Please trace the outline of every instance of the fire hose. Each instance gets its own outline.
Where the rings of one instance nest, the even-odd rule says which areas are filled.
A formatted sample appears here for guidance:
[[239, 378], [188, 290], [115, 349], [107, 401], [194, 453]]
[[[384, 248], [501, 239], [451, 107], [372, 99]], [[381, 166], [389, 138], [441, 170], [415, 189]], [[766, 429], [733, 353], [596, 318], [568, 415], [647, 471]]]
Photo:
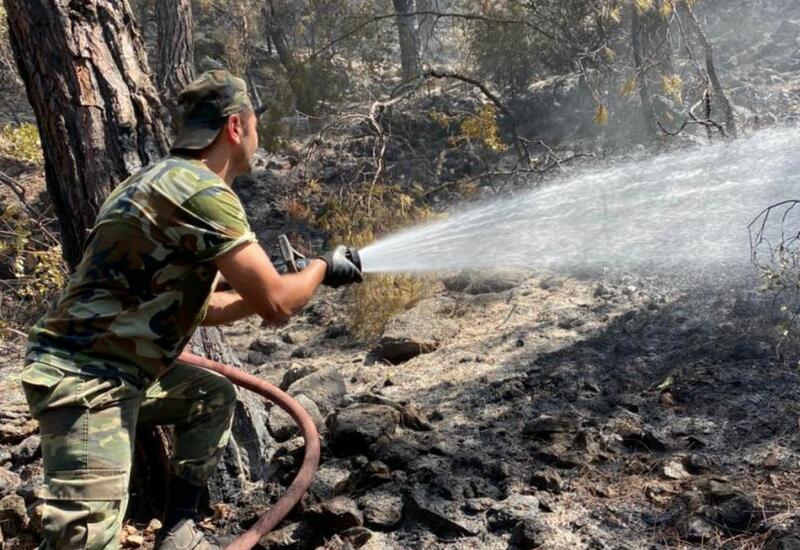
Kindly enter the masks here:
[[299, 426], [305, 442], [305, 452], [302, 464], [296, 476], [284, 495], [251, 527], [227, 546], [224, 550], [250, 550], [285, 517], [300, 500], [311, 485], [320, 460], [320, 444], [319, 435], [314, 423], [309, 415], [296, 400], [273, 385], [231, 366], [207, 359], [191, 353], [185, 352], [179, 356], [178, 361], [211, 370], [227, 378], [236, 385], [256, 393], [270, 400], [287, 412]]
[[[273, 385], [233, 367], [184, 351], [179, 357], [178, 361], [207, 369], [226, 377], [235, 384], [258, 394], [270, 400], [288, 413], [299, 427], [305, 442], [304, 460], [296, 476], [283, 496], [251, 527], [227, 546], [224, 550], [250, 550], [285, 517], [300, 500], [312, 483], [319, 464], [320, 456], [320, 439], [315, 424], [309, 415], [296, 400]], [[308, 265], [309, 260], [293, 248], [286, 235], [280, 235], [278, 241], [283, 263], [276, 266], [280, 272], [299, 272]], [[357, 250], [347, 248], [347, 258], [361, 268], [361, 261]]]

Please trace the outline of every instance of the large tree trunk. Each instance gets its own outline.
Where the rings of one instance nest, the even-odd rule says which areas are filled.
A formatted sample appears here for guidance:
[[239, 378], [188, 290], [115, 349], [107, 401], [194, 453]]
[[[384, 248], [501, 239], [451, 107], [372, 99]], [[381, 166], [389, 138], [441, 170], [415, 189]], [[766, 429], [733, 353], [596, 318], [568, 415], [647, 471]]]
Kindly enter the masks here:
[[190, 0], [156, 0], [156, 19], [158, 23], [158, 63], [157, 84], [162, 97], [173, 116], [173, 122], [177, 119], [176, 100], [180, 91], [193, 80], [195, 75], [194, 64], [194, 49], [192, 11]]
[[420, 43], [414, 16], [402, 14], [411, 14], [415, 12], [414, 0], [392, 0], [396, 16], [396, 22], [398, 29], [400, 50], [401, 52], [401, 65], [402, 75], [404, 79], [410, 79], [419, 75], [421, 71], [420, 52]]
[[[65, 258], [72, 267], [80, 258], [85, 235], [94, 223], [97, 211], [111, 189], [141, 167], [158, 159], [167, 151], [167, 142], [160, 101], [152, 81], [142, 42], [138, 35], [128, 0], [85, 0], [69, 2], [62, 0], [5, 0], [11, 40], [16, 60], [38, 123], [44, 154], [47, 186], [61, 224]], [[264, 445], [270, 441], [263, 433], [264, 405], [252, 395], [245, 395], [237, 409], [232, 439], [227, 451], [225, 468], [219, 470], [211, 484], [221, 499], [236, 496], [218, 488], [232, 488], [238, 483], [263, 476]], [[139, 479], [134, 484], [134, 497], [142, 497], [163, 505], [164, 473], [158, 466], [167, 454], [162, 433], [149, 434], [148, 444], [140, 445], [148, 455], [146, 476], [150, 481]], [[236, 360], [218, 328], [201, 329], [193, 338], [194, 351], [230, 362]], [[247, 452], [240, 452], [236, 439], [247, 442]], [[132, 507], [142, 506], [133, 498]]]
[[280, 62], [286, 71], [291, 75], [295, 72], [295, 59], [292, 51], [289, 45], [283, 28], [278, 19], [276, 11], [272, 0], [267, 0], [263, 5], [262, 9], [264, 26], [269, 42], [274, 46]]
[[99, 208], [111, 189], [141, 167], [159, 158], [167, 150], [167, 140], [160, 110], [160, 102], [152, 83], [143, 45], [136, 30], [134, 18], [127, 0], [85, 0], [81, 2], [66, 2], [59, 0], [5, 0], [11, 41], [18, 67], [37, 120], [44, 155], [47, 187], [60, 222], [65, 259], [71, 267], [79, 261], [85, 236], [93, 224]]

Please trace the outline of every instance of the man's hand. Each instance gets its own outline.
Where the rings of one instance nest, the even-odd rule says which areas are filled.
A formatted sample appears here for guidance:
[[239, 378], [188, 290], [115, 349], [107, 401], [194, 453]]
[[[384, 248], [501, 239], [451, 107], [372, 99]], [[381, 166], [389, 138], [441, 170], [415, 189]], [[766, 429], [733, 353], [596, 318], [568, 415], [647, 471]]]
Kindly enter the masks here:
[[362, 282], [363, 276], [358, 266], [353, 262], [349, 256], [347, 247], [340, 245], [320, 258], [325, 261], [327, 268], [322, 284], [335, 288], [343, 285]]
[[[215, 260], [217, 266], [222, 274], [240, 296], [246, 307], [238, 303], [227, 304], [231, 314], [223, 316], [228, 322], [235, 317], [233, 310], [241, 314], [251, 311], [258, 314], [269, 323], [275, 325], [284, 323], [305, 305], [325, 276], [326, 264], [319, 260], [312, 261], [308, 267], [299, 273], [280, 276], [259, 244], [252, 243], [239, 246]], [[216, 318], [224, 318], [221, 314]]]

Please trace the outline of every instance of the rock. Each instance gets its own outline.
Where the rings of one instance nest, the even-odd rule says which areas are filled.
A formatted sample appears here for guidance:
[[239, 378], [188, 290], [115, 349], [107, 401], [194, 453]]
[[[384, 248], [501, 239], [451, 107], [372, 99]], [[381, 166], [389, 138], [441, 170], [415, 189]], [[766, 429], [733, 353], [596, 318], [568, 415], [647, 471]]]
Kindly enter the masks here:
[[433, 430], [433, 426], [431, 425], [423, 411], [415, 404], [411, 403], [402, 407], [401, 414], [402, 415], [401, 422], [404, 427], [412, 430], [421, 431], [428, 431]]
[[553, 434], [574, 432], [577, 428], [577, 422], [572, 418], [564, 416], [557, 417], [546, 415], [541, 415], [526, 422], [523, 428], [523, 434], [539, 439], [546, 440], [551, 438]]
[[309, 493], [314, 500], [319, 501], [323, 501], [328, 500], [339, 494], [350, 476], [350, 471], [344, 467], [339, 467], [328, 461], [320, 467], [314, 477], [314, 481], [309, 489]]
[[399, 523], [402, 517], [403, 507], [403, 500], [401, 496], [397, 494], [385, 491], [377, 491], [368, 493], [359, 500], [359, 504], [363, 511], [365, 521], [366, 525], [377, 529], [386, 530], [390, 529]]
[[18, 487], [22, 484], [22, 480], [17, 474], [5, 468], [0, 468], [0, 499], [10, 494], [15, 493]]
[[0, 529], [5, 535], [13, 537], [27, 526], [29, 520], [24, 500], [21, 496], [12, 494], [4, 497], [0, 500]]
[[672, 460], [663, 465], [663, 471], [665, 478], [676, 480], [685, 479], [691, 476], [689, 473], [681, 462], [676, 460]]
[[423, 522], [438, 536], [443, 539], [474, 536], [482, 532], [483, 528], [480, 523], [465, 516], [461, 513], [459, 503], [445, 500], [430, 494], [421, 485], [415, 485], [409, 492], [405, 500], [404, 513]]
[[727, 530], [729, 535], [737, 534], [749, 531], [757, 523], [759, 514], [761, 510], [752, 499], [744, 495], [740, 495], [716, 506], [707, 506], [702, 508], [701, 513], [710, 523]]
[[487, 518], [490, 528], [495, 529], [504, 529], [514, 527], [517, 523], [534, 518], [538, 512], [539, 506], [539, 501], [535, 496], [515, 494], [510, 496], [504, 500], [497, 503], [487, 512]]
[[686, 520], [680, 528], [681, 536], [689, 542], [696, 543], [707, 543], [714, 540], [717, 534], [713, 526], [706, 521], [703, 517], [693, 516]]
[[504, 270], [496, 272], [482, 271], [464, 271], [454, 276], [443, 278], [443, 284], [447, 290], [457, 292], [462, 292], [474, 295], [503, 292], [518, 287], [521, 283], [530, 278], [530, 273], [523, 271]]
[[38, 500], [38, 495], [39, 495], [42, 483], [42, 477], [37, 475], [32, 477], [20, 485], [16, 490], [16, 494], [22, 497], [27, 505], [29, 505]]
[[250, 344], [248, 351], [248, 362], [255, 365], [259, 365], [269, 360], [270, 357], [283, 346], [280, 340], [274, 336], [270, 335], [271, 336], [261, 336]]
[[562, 445], [553, 445], [547, 448], [538, 450], [533, 453], [533, 458], [553, 467], [561, 469], [571, 469], [585, 465], [586, 457], [579, 454], [568, 450]]
[[338, 535], [342, 540], [350, 543], [354, 549], [360, 548], [366, 544], [372, 539], [373, 533], [369, 529], [362, 527], [353, 527], [340, 532]]
[[326, 541], [324, 545], [317, 547], [316, 550], [355, 550], [354, 546], [348, 541], [344, 539], [337, 535], [335, 535]]
[[369, 448], [375, 457], [389, 466], [394, 469], [403, 470], [407, 469], [412, 462], [419, 457], [421, 453], [419, 448], [413, 443], [401, 437], [395, 438], [380, 438]]
[[358, 403], [338, 411], [331, 417], [329, 425], [330, 433], [330, 444], [333, 451], [344, 455], [363, 454], [382, 436], [393, 436], [400, 421], [401, 414], [392, 407], [385, 405], [366, 404]]
[[259, 544], [262, 548], [286, 550], [303, 550], [315, 547], [320, 538], [316, 529], [311, 529], [306, 522], [293, 522], [284, 525], [272, 531], [260, 539]]
[[14, 445], [26, 439], [36, 433], [38, 428], [38, 423], [29, 416], [27, 412], [19, 411], [9, 410], [0, 412], [0, 445]]
[[[270, 411], [268, 419], [269, 429], [272, 435], [277, 441], [282, 442], [287, 440], [299, 433], [299, 428], [297, 424], [288, 413], [278, 406], [274, 406]], [[303, 394], [294, 397], [310, 416], [320, 432], [324, 427], [324, 420], [315, 402]]]
[[356, 504], [352, 499], [343, 496], [339, 496], [323, 502], [316, 504], [308, 509], [307, 516], [314, 526], [330, 532], [338, 532], [349, 528], [363, 525], [364, 519]]
[[531, 485], [540, 490], [549, 492], [553, 494], [560, 494], [563, 483], [561, 476], [556, 472], [552, 470], [542, 470], [534, 473], [530, 481]]
[[545, 537], [546, 529], [539, 518], [530, 518], [517, 523], [514, 529], [511, 541], [512, 546], [524, 550], [531, 550], [543, 547], [546, 542]]
[[764, 546], [764, 550], [800, 550], [800, 538], [793, 536], [781, 536], [778, 538], [774, 538], [768, 541]]
[[319, 367], [307, 364], [300, 364], [292, 363], [285, 373], [279, 385], [280, 389], [285, 391], [295, 382], [319, 370]]
[[11, 460], [16, 468], [18, 468], [23, 465], [28, 464], [41, 457], [41, 441], [39, 435], [32, 435], [13, 447], [10, 452], [11, 456]]
[[341, 404], [346, 392], [346, 386], [343, 378], [336, 367], [331, 367], [316, 371], [297, 380], [290, 385], [287, 390], [290, 395], [295, 396], [301, 394], [305, 395], [315, 402], [322, 414], [329, 414]]
[[464, 505], [464, 509], [469, 513], [473, 514], [477, 514], [482, 513], [490, 509], [495, 502], [493, 499], [486, 497], [477, 497], [475, 498], [471, 498], [466, 501]]
[[419, 355], [432, 352], [439, 348], [442, 343], [456, 334], [458, 330], [458, 325], [454, 320], [447, 318], [442, 318], [439, 313], [443, 305], [441, 299], [432, 298], [421, 302], [415, 307], [397, 316], [390, 320], [376, 345], [370, 353], [369, 362], [383, 361], [395, 364], [401, 363]]
[[668, 448], [665, 437], [651, 429], [634, 428], [627, 431], [627, 433], [621, 434], [623, 445], [627, 448], [634, 451], [649, 452], [665, 452]]

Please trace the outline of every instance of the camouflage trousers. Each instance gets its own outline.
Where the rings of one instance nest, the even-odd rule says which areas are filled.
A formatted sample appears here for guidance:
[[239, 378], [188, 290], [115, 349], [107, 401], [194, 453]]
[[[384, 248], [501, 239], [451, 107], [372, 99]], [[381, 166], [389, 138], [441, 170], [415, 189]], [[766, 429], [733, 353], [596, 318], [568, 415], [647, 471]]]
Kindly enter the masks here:
[[174, 429], [173, 473], [198, 486], [204, 485], [215, 467], [228, 440], [237, 394], [230, 381], [215, 373], [191, 365], [177, 364], [151, 385], [143, 388], [119, 378], [101, 378], [70, 373], [42, 363], [30, 363], [22, 373], [21, 381], [33, 417], [39, 421], [44, 468], [44, 482], [41, 496], [44, 500], [42, 523], [44, 540], [40, 548], [53, 550], [84, 549], [96, 550], [118, 548], [118, 537], [127, 504], [135, 429], [137, 425], [173, 425]]

